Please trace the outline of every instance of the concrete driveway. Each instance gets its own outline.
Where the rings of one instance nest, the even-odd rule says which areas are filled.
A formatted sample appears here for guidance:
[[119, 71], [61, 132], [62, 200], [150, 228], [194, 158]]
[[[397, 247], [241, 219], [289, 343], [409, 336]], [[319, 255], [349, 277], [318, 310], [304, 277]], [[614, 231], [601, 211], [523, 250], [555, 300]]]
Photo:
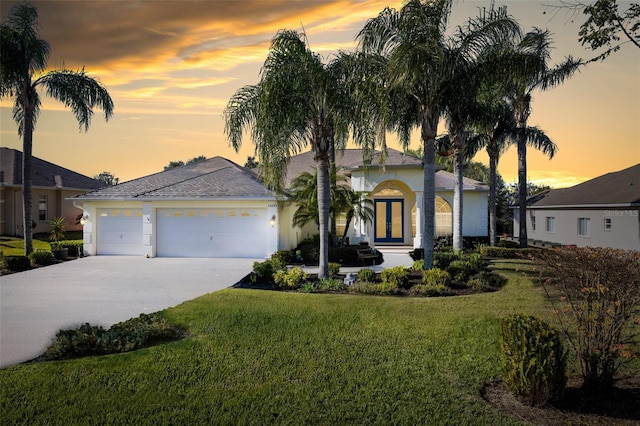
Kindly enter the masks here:
[[252, 270], [253, 259], [152, 258], [111, 256], [93, 256], [63, 263], [0, 277], [0, 368], [27, 361], [41, 355], [60, 329], [71, 328], [86, 322], [107, 327], [143, 313], [152, 313], [214, 291], [232, 286]]

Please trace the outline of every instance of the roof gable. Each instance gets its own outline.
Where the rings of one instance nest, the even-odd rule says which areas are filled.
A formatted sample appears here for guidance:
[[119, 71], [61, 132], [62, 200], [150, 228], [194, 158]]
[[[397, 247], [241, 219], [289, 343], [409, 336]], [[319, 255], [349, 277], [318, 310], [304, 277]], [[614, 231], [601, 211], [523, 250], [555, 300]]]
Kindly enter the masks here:
[[[35, 187], [70, 188], [84, 190], [93, 190], [106, 186], [103, 182], [78, 173], [36, 157], [32, 157], [32, 185]], [[3, 147], [0, 150], [0, 170], [4, 178], [0, 183], [1, 184], [20, 186], [23, 184], [22, 177], [22, 169], [23, 153], [17, 150]]]
[[179, 198], [185, 199], [216, 198], [224, 197], [233, 198], [273, 198], [277, 195], [267, 188], [259, 181], [254, 173], [225, 158], [217, 156], [206, 160], [174, 168], [96, 191], [75, 197], [84, 200]]
[[610, 205], [640, 205], [640, 163], [623, 170], [609, 173], [595, 178], [569, 188], [550, 190], [536, 195], [528, 200], [528, 204], [533, 207], [560, 206]]

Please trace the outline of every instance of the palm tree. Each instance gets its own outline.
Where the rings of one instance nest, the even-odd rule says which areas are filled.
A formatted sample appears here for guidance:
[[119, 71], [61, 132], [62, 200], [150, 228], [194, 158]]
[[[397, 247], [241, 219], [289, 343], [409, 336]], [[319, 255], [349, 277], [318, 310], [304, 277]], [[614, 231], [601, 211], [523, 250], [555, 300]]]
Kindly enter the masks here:
[[526, 134], [527, 122], [531, 112], [532, 93], [537, 89], [547, 90], [560, 84], [575, 73], [583, 63], [580, 59], [574, 60], [570, 55], [562, 63], [550, 68], [548, 64], [551, 54], [551, 36], [548, 30], [535, 29], [520, 37], [515, 37], [512, 41], [509, 52], [504, 52], [505, 56], [509, 56], [513, 67], [506, 82], [509, 88], [507, 99], [511, 106], [518, 131], [517, 148], [518, 159], [519, 217], [519, 239], [520, 247], [526, 247], [528, 238], [526, 224], [527, 166], [526, 160], [527, 148], [527, 138]]
[[73, 111], [81, 129], [88, 130], [93, 114], [93, 108], [97, 106], [103, 110], [107, 121], [111, 117], [113, 110], [113, 102], [106, 89], [95, 79], [87, 75], [84, 70], [78, 71], [62, 69], [45, 72], [50, 46], [46, 41], [39, 38], [38, 14], [36, 8], [29, 4], [25, 3], [12, 7], [7, 19], [0, 27], [1, 52], [0, 69], [0, 97], [8, 96], [15, 98], [13, 116], [18, 126], [18, 133], [23, 139], [23, 209], [24, 253], [28, 256], [32, 251], [32, 154], [33, 131], [40, 112], [41, 99], [37, 89], [45, 87], [47, 95], [63, 103]]
[[[485, 88], [479, 99], [483, 113], [475, 117], [473, 121], [474, 136], [470, 137], [465, 148], [465, 157], [472, 158], [480, 149], [485, 148], [489, 159], [489, 174], [488, 178], [489, 188], [489, 231], [490, 245], [495, 245], [497, 241], [497, 211], [498, 199], [497, 195], [498, 181], [497, 169], [500, 157], [509, 147], [517, 143], [519, 133], [514, 120], [514, 116], [509, 104], [500, 96], [499, 92]], [[557, 146], [542, 130], [536, 127], [527, 127], [525, 133], [527, 145], [541, 151], [551, 159], [557, 151]]]
[[[352, 189], [348, 183], [347, 177], [341, 174], [337, 174], [332, 180], [330, 195], [330, 212], [333, 217], [343, 214], [346, 216], [346, 224], [342, 239], [346, 237], [351, 222], [355, 217], [366, 222], [372, 222], [374, 217], [373, 202], [363, 197], [364, 193]], [[289, 194], [298, 206], [293, 217], [293, 225], [302, 227], [311, 222], [319, 223], [317, 196], [317, 171], [314, 173], [304, 172], [294, 179], [289, 189]]]
[[315, 155], [317, 171], [317, 197], [320, 240], [319, 279], [328, 276], [328, 253], [330, 177], [330, 150], [347, 138], [348, 130], [344, 120], [347, 101], [341, 97], [339, 81], [331, 67], [324, 64], [319, 56], [308, 49], [303, 34], [290, 30], [282, 30], [274, 37], [258, 84], [243, 87], [232, 96], [225, 110], [225, 132], [236, 150], [240, 150], [243, 130], [250, 127], [260, 162], [260, 172], [263, 179], [276, 190], [283, 190], [287, 164], [290, 157], [298, 153], [306, 146], [310, 146]]
[[[509, 34], [519, 34], [519, 26], [514, 20], [502, 14], [473, 20], [463, 30], [459, 30], [453, 38], [445, 36], [451, 9], [451, 0], [430, 1], [410, 0], [399, 10], [386, 8], [375, 18], [369, 20], [357, 36], [364, 51], [382, 55], [388, 59], [387, 73], [390, 86], [406, 95], [406, 113], [401, 117], [410, 119], [397, 124], [400, 140], [406, 149], [411, 128], [419, 126], [422, 139], [424, 176], [423, 181], [423, 204], [424, 224], [422, 234], [422, 242], [424, 249], [424, 269], [432, 268], [435, 233], [435, 152], [434, 148], [438, 124], [444, 109], [448, 90], [463, 63], [494, 38]], [[371, 103], [371, 108], [377, 107]]]

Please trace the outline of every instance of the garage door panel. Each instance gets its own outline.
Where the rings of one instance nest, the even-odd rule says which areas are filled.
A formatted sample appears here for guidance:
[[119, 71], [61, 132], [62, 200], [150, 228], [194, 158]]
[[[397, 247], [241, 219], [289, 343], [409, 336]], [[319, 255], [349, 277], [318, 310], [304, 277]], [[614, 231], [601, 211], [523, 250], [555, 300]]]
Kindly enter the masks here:
[[98, 217], [97, 226], [97, 253], [107, 255], [142, 255], [143, 248], [142, 225], [142, 213], [141, 209], [98, 209], [97, 213]]
[[265, 221], [266, 209], [201, 209], [194, 212], [180, 209], [157, 209], [157, 256], [186, 257], [226, 257], [263, 258], [267, 251], [267, 240], [268, 222]]

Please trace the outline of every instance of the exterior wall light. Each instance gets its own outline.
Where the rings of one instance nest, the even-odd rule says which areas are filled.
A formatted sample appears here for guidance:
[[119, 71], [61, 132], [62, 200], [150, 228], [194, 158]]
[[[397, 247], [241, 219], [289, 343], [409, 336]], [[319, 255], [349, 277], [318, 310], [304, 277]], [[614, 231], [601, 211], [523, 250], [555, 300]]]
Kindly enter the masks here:
[[274, 227], [276, 222], [276, 215], [274, 214], [271, 218], [269, 224], [270, 222], [271, 227]]
[[81, 218], [80, 220], [80, 224], [84, 226], [89, 217], [89, 215], [88, 214], [84, 214]]

